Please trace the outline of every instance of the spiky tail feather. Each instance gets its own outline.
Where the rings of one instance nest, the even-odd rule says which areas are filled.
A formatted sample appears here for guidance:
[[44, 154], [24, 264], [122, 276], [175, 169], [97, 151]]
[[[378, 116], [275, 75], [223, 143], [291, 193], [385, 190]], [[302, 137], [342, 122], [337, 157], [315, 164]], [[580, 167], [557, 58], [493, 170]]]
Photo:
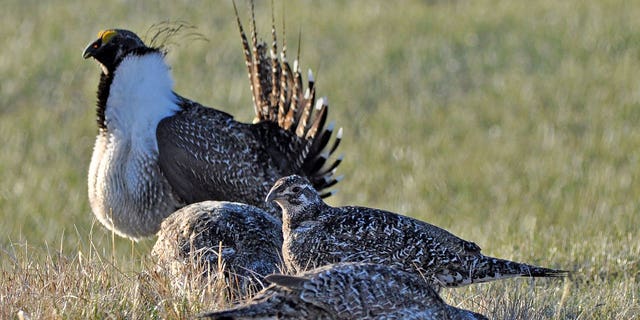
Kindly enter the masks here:
[[283, 47], [279, 58], [277, 52], [277, 44], [275, 22], [272, 11], [272, 43], [270, 48], [263, 42], [258, 41], [257, 36], [253, 1], [251, 1], [251, 46], [243, 28], [235, 3], [233, 3], [242, 42], [255, 111], [255, 122], [269, 121], [277, 124], [281, 128], [293, 133], [304, 142], [291, 144], [295, 147], [288, 149], [295, 153], [296, 162], [292, 167], [297, 169], [295, 173], [303, 175], [309, 179], [317, 190], [321, 192], [321, 197], [327, 197], [333, 193], [323, 191], [341, 180], [343, 176], [335, 176], [336, 169], [342, 161], [343, 155], [332, 158], [342, 139], [342, 128], [338, 129], [331, 143], [335, 125], [331, 123], [325, 127], [328, 111], [328, 100], [324, 98], [316, 99], [316, 89], [313, 75], [309, 69], [307, 89], [304, 89], [298, 59], [293, 62], [293, 69], [286, 58], [286, 40], [283, 40]]
[[222, 311], [205, 313], [198, 315], [197, 318], [221, 320], [248, 319], [257, 319], [264, 318], [266, 319], [270, 316], [275, 318], [277, 311], [275, 310], [269, 314], [269, 308], [263, 308], [259, 305], [250, 305]]
[[[486, 256], [481, 259], [474, 261], [471, 272], [467, 276], [470, 281], [469, 283], [479, 283], [502, 279], [517, 277], [545, 277], [554, 278], [565, 277], [570, 273], [567, 271], [540, 267], [497, 258], [487, 257]], [[461, 285], [468, 284], [468, 283], [461, 283]]]
[[288, 319], [297, 318], [302, 318], [305, 313], [303, 310], [310, 312], [307, 316], [312, 316], [318, 312], [323, 312], [322, 310], [312, 305], [308, 305], [304, 302], [300, 300], [291, 300], [283, 295], [287, 295], [281, 290], [276, 289], [269, 291], [263, 291], [254, 296], [251, 301], [246, 304], [237, 306], [231, 309], [204, 313], [197, 316], [197, 318], [215, 319], [219, 320], [242, 319], [250, 319], [254, 320], [261, 319], [269, 319], [284, 318]]

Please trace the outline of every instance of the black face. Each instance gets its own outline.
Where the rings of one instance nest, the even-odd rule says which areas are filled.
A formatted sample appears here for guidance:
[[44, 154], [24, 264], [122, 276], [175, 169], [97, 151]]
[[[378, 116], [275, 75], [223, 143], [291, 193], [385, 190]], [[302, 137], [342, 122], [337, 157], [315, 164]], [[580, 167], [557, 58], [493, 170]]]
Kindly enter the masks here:
[[102, 64], [106, 72], [107, 71], [112, 71], [118, 59], [124, 54], [136, 48], [146, 47], [143, 41], [134, 33], [128, 30], [116, 29], [109, 29], [100, 32], [98, 35], [98, 39], [86, 47], [83, 53], [83, 58], [88, 59], [86, 58], [92, 57]]

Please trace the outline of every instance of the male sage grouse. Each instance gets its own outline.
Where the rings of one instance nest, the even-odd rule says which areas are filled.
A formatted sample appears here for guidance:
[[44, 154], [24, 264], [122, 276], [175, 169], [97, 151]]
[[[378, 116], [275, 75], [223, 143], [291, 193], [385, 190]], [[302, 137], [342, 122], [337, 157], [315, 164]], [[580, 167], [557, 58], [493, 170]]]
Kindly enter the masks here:
[[280, 271], [281, 262], [282, 230], [280, 221], [265, 211], [256, 207], [239, 203], [216, 201], [204, 201], [185, 206], [169, 216], [162, 222], [157, 241], [152, 250], [152, 254], [157, 260], [160, 271], [170, 272], [173, 287], [179, 290], [193, 286], [200, 288], [220, 283], [238, 293], [231, 296], [243, 296], [247, 293], [255, 292], [263, 288], [263, 276]]
[[330, 144], [333, 125], [325, 126], [328, 109], [326, 99], [316, 99], [313, 77], [309, 71], [308, 86], [305, 91], [297, 61], [291, 67], [287, 61], [285, 47], [278, 58], [274, 27], [272, 47], [258, 41], [253, 20], [250, 45], [235, 10], [252, 91], [256, 117], [253, 124], [241, 123], [225, 112], [206, 107], [173, 91], [173, 80], [162, 49], [147, 46], [134, 32], [120, 29], [110, 29], [99, 32], [97, 39], [84, 50], [83, 58], [95, 58], [102, 68], [97, 95], [97, 111], [98, 133], [89, 170], [88, 187], [91, 208], [101, 223], [119, 235], [135, 239], [155, 234], [165, 217], [183, 205], [208, 200], [241, 202], [267, 209], [279, 218], [278, 206], [266, 206], [263, 200], [271, 185], [280, 177], [291, 174], [306, 176], [319, 191], [337, 183], [334, 173], [342, 157], [332, 163], [326, 161], [341, 141], [341, 129]]
[[382, 265], [354, 263], [343, 263], [327, 266], [295, 276], [271, 275], [265, 279], [273, 284], [256, 295], [253, 299], [244, 305], [229, 310], [208, 313], [200, 316], [215, 319], [427, 319], [487, 319], [482, 315], [447, 305], [427, 282], [418, 275]]
[[305, 178], [294, 175], [279, 179], [268, 194], [266, 201], [276, 201], [283, 211], [283, 256], [286, 266], [299, 272], [310, 268], [340, 262], [363, 262], [384, 264], [410, 271], [418, 272], [430, 280], [435, 286], [452, 287], [518, 276], [535, 277], [559, 277], [567, 275], [566, 271], [548, 269], [490, 257], [483, 255], [479, 246], [474, 243], [459, 238], [443, 229], [412, 218], [381, 210], [362, 207], [331, 207], [323, 201], [311, 183]]

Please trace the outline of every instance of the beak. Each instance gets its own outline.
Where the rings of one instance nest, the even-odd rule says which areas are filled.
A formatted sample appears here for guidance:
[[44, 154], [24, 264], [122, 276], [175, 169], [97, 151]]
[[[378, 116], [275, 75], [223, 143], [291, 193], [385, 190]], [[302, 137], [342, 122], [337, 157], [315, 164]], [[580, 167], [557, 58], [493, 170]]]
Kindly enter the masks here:
[[280, 190], [279, 190], [282, 185], [282, 184], [279, 180], [271, 189], [268, 194], [265, 200], [266, 203], [269, 203], [275, 200], [279, 199], [279, 198], [278, 194]]
[[273, 201], [276, 197], [276, 192], [275, 188], [272, 188], [269, 192], [265, 200], [266, 203], [269, 203]]
[[101, 46], [101, 39], [99, 39], [95, 41], [87, 46], [83, 52], [83, 58], [86, 59], [90, 57], [93, 57], [95, 53]]

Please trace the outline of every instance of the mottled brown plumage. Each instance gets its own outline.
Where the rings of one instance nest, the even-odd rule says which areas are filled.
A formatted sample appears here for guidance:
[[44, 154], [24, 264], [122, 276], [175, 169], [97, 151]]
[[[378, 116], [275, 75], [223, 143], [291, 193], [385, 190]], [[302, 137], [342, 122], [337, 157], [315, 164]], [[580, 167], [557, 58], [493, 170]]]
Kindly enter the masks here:
[[310, 271], [297, 276], [273, 275], [266, 277], [273, 284], [258, 294], [249, 302], [230, 310], [211, 312], [200, 316], [219, 320], [226, 319], [389, 319], [458, 320], [487, 319], [483, 315], [450, 306], [445, 303], [423, 278], [418, 275], [382, 265], [354, 263], [344, 263], [327, 266]]
[[344, 207], [331, 207], [324, 202], [306, 178], [293, 175], [278, 180], [269, 193], [266, 200], [277, 202], [283, 209], [283, 256], [287, 266], [299, 272], [315, 267], [341, 262], [362, 262], [383, 264], [422, 274], [436, 286], [452, 287], [518, 276], [535, 277], [559, 277], [567, 275], [565, 271], [543, 268], [511, 261], [489, 257], [482, 254], [479, 246], [472, 242], [466, 241], [440, 228], [419, 220], [378, 209], [348, 206]]
[[[230, 288], [238, 289], [242, 293], [252, 290], [257, 291], [263, 288], [263, 276], [280, 271], [282, 238], [281, 222], [260, 208], [238, 203], [210, 201], [205, 201], [186, 206], [171, 215], [163, 221], [157, 241], [152, 250], [152, 254], [156, 259], [161, 270], [168, 271], [172, 276], [175, 287], [180, 288], [187, 282], [195, 279], [203, 285], [214, 282], [222, 276]], [[222, 269], [225, 274], [219, 274]]]

